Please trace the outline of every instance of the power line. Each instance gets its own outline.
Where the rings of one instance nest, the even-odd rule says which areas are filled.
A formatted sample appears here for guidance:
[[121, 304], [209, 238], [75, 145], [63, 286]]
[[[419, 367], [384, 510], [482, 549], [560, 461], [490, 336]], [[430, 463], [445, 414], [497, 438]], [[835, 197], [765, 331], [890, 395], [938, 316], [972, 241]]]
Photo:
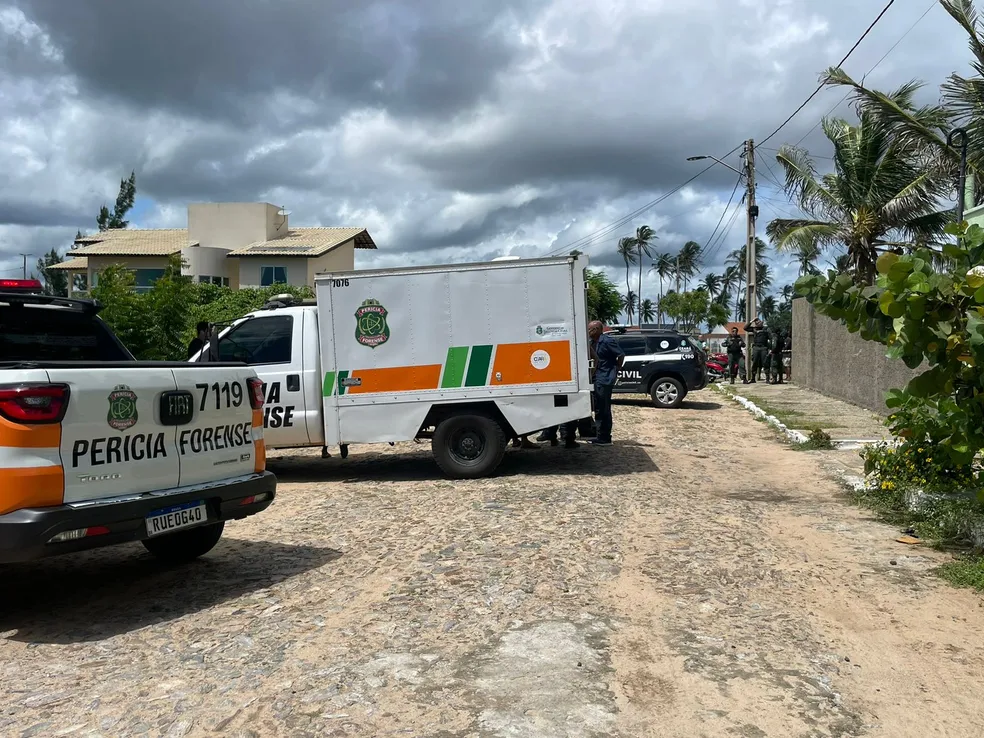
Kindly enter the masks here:
[[[564, 252], [587, 247], [610, 235], [641, 214], [653, 208], [681, 190], [715, 166], [714, 162], [682, 183], [678, 185], [660, 197], [616, 221], [596, 231], [556, 249], [547, 255], [554, 255]], [[744, 141], [719, 158], [724, 159], [739, 150], [744, 144]]]
[[742, 210], [741, 206], [744, 201], [744, 196], [736, 207], [732, 215], [726, 228], [719, 237], [715, 245], [709, 248], [704, 258], [708, 260], [717, 253], [721, 246], [725, 243], [730, 232], [737, 220]]
[[[861, 36], [849, 50], [836, 66], [841, 67], [858, 47], [895, 2], [895, 0], [890, 0], [875, 19], [868, 27]], [[823, 88], [825, 84], [821, 83], [810, 95], [789, 117], [767, 136], [759, 142], [759, 145], [764, 144], [772, 138], [794, 118]]]
[[702, 251], [710, 245], [713, 240], [730, 208], [735, 195], [741, 182], [741, 176], [739, 175], [733, 190], [717, 224], [701, 250]]
[[[932, 0], [929, 6], [888, 50], [863, 76], [862, 80], [872, 73], [889, 56], [929, 13], [937, 4], [937, 0]], [[852, 91], [848, 91], [815, 125], [800, 138], [795, 145], [797, 147], [814, 131], [820, 126], [823, 119], [830, 116], [837, 108], [847, 100]], [[830, 157], [820, 157], [823, 158], [832, 158]]]
[[[713, 163], [658, 198], [616, 221], [574, 241], [568, 243], [552, 251], [548, 255], [554, 255], [588, 247], [611, 235], [633, 219], [655, 207], [693, 182], [713, 167]], [[841, 67], [869, 34], [896, 0], [890, 0], [883, 9], [836, 66]], [[789, 117], [767, 136], [758, 143], [760, 145], [770, 140], [802, 110], [824, 87], [822, 83], [814, 91]], [[719, 158], [724, 160], [744, 145], [743, 141]]]

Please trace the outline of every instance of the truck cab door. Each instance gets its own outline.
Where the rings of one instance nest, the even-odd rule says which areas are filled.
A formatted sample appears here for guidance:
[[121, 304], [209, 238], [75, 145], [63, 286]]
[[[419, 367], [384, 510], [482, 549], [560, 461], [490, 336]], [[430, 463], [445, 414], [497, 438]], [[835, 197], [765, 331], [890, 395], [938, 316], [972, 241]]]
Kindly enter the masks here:
[[300, 316], [273, 313], [251, 317], [234, 326], [218, 340], [219, 361], [242, 361], [253, 367], [258, 377], [264, 384], [264, 440], [267, 448], [308, 446], [309, 440], [304, 414], [304, 394], [302, 390], [303, 354], [301, 349], [302, 323]]

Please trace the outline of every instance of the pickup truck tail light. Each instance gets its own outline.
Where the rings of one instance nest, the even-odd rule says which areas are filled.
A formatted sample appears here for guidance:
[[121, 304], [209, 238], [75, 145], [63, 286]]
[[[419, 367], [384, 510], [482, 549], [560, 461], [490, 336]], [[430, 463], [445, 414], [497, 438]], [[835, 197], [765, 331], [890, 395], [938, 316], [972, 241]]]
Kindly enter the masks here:
[[263, 406], [265, 397], [263, 382], [257, 378], [248, 378], [247, 383], [249, 394], [250, 404], [253, 409], [259, 409]]
[[0, 416], [12, 422], [24, 424], [52, 424], [60, 422], [64, 417], [67, 410], [70, 396], [70, 390], [67, 384], [28, 384], [0, 385]]

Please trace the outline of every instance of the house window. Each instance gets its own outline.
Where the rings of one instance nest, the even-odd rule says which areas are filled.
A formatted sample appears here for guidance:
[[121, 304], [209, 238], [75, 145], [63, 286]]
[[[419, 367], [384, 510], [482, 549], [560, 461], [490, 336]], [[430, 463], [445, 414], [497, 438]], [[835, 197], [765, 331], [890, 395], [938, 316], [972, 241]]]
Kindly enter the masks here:
[[230, 285], [230, 281], [228, 277], [223, 277], [222, 280], [222, 286], [225, 287], [229, 287]]
[[164, 275], [164, 269], [137, 269], [133, 271], [134, 277], [134, 289], [137, 293], [150, 291], [156, 281]]
[[286, 267], [280, 266], [262, 266], [260, 269], [260, 286], [270, 286], [274, 284], [287, 284], [287, 271]]

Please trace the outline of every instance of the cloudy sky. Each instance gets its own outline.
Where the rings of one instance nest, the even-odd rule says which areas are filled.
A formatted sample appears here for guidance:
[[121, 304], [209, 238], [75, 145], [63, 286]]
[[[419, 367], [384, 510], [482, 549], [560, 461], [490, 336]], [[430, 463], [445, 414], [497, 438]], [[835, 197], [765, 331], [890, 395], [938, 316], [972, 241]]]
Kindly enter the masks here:
[[[615, 253], [616, 240], [644, 222], [657, 230], [660, 250], [675, 251], [687, 239], [707, 245], [735, 184], [735, 175], [719, 165], [658, 205], [647, 207], [703, 167], [685, 157], [702, 154], [721, 156], [747, 138], [763, 139], [808, 96], [822, 70], [842, 57], [884, 4], [838, 0], [508, 0], [468, 3], [434, 0], [0, 0], [0, 276], [19, 276], [21, 255], [67, 248], [77, 229], [93, 231], [98, 207], [114, 200], [120, 179], [135, 170], [139, 189], [132, 227], [184, 227], [187, 202], [267, 201], [288, 207], [292, 225], [365, 225], [379, 246], [377, 254], [360, 254], [359, 266], [479, 260], [506, 254], [529, 256], [580, 248], [624, 285], [624, 267]], [[844, 67], [876, 87], [890, 88], [915, 77], [928, 81], [928, 102], [947, 73], [966, 70], [966, 38], [944, 11], [927, 0], [898, 0]], [[815, 125], [844, 95], [826, 89], [758, 154], [761, 223], [793, 212], [776, 184], [775, 146], [801, 140], [819, 157], [830, 153]], [[726, 253], [742, 244], [745, 220], [728, 214], [707, 252], [706, 270], [720, 271]], [[795, 277], [784, 256], [775, 258], [782, 282]], [[605, 228], [638, 210], [640, 214], [615, 230]], [[642, 291], [652, 296], [657, 280], [649, 276]]]

